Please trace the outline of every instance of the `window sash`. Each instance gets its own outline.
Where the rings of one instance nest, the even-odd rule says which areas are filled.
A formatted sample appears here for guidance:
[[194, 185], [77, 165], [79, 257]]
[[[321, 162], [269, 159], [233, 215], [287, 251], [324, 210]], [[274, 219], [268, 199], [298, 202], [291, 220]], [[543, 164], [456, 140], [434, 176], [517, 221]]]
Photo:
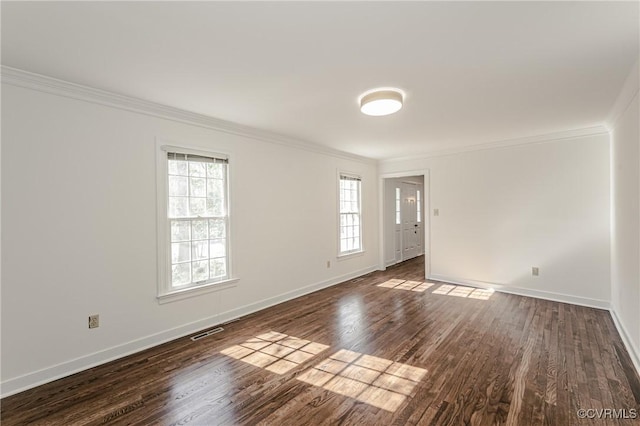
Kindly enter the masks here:
[[[167, 291], [173, 291], [196, 287], [229, 279], [230, 275], [229, 258], [228, 179], [228, 159], [201, 155], [168, 151], [167, 156], [167, 208], [166, 212], [167, 228]], [[184, 235], [179, 235], [181, 227]]]
[[344, 174], [340, 173], [339, 179], [339, 254], [343, 255], [362, 251], [362, 232], [361, 209], [361, 179], [359, 176]]

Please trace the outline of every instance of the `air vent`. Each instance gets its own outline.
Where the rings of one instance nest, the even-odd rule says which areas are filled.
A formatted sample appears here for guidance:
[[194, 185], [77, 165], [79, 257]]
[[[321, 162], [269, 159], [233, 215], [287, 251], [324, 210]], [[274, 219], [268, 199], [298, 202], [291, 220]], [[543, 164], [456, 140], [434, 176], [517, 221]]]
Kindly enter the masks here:
[[224, 331], [225, 330], [221, 327], [217, 327], [204, 332], [198, 334], [191, 337], [191, 341], [196, 341], [214, 334]]

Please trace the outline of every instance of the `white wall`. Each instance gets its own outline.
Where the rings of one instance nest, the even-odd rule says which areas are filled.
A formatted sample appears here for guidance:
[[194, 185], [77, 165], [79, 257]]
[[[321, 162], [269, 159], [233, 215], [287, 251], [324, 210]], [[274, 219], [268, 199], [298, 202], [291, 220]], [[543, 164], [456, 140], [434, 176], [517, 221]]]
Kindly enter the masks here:
[[[378, 180], [375, 162], [354, 160], [237, 135], [11, 85], [3, 83], [2, 94], [2, 360], [2, 391], [5, 395], [208, 326], [324, 286], [376, 269], [378, 260]], [[231, 194], [233, 262], [239, 282], [237, 287], [159, 306], [156, 297], [156, 137], [231, 153]], [[337, 262], [337, 169], [359, 173], [363, 176], [364, 255]], [[100, 329], [87, 329], [87, 315], [100, 314]]]
[[612, 200], [612, 311], [638, 370], [640, 373], [640, 136], [638, 88], [639, 74], [637, 62], [622, 91], [614, 108], [615, 113], [611, 125], [612, 129], [611, 136], [612, 170], [611, 176]]
[[[429, 158], [382, 162], [379, 167], [381, 174], [430, 170], [430, 188], [424, 191], [430, 194], [431, 250], [431, 278], [454, 282], [497, 287], [507, 291], [589, 305], [607, 307], [610, 299], [609, 188], [609, 136], [605, 133], [562, 140], [550, 140], [540, 143], [467, 152]], [[534, 278], [530, 272], [533, 266], [540, 267], [540, 275]], [[433, 217], [433, 209], [439, 209], [439, 217]]]

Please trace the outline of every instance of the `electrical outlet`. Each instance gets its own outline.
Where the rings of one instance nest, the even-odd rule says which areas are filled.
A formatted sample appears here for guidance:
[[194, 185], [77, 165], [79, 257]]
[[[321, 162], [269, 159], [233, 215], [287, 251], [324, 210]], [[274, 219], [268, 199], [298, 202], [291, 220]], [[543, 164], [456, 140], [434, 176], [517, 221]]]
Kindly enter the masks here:
[[433, 215], [435, 216], [439, 216], [439, 208], [438, 210], [437, 208], [433, 210]]
[[330, 260], [327, 260], [326, 265], [327, 268], [330, 268], [331, 267]]
[[537, 267], [532, 267], [532, 275], [535, 276], [539, 276], [539, 268]]
[[99, 327], [99, 315], [97, 314], [93, 315], [90, 315], [88, 318], [88, 326], [90, 329]]

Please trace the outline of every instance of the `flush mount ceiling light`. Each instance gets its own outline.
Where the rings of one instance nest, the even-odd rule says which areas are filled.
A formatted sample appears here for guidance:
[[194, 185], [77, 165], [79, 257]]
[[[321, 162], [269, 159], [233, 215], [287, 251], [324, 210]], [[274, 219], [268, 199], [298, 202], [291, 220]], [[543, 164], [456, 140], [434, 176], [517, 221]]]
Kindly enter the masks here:
[[360, 101], [360, 108], [362, 113], [372, 116], [382, 116], [392, 114], [400, 110], [403, 105], [403, 93], [396, 89], [386, 89], [378, 89], [368, 92], [361, 96]]

